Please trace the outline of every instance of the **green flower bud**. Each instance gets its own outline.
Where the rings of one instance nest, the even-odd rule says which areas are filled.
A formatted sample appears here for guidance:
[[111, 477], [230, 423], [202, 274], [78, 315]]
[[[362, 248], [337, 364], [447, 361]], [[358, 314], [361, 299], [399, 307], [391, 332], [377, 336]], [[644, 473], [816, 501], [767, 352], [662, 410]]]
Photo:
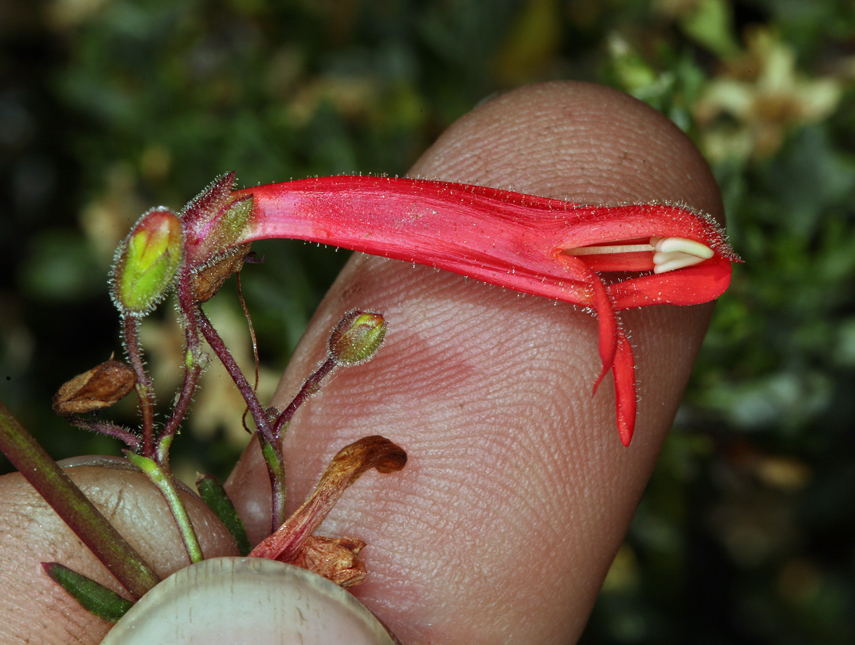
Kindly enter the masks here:
[[173, 212], [164, 208], [156, 208], [143, 215], [117, 250], [111, 281], [111, 295], [118, 309], [128, 315], [141, 317], [150, 312], [169, 292], [182, 259], [183, 251], [183, 235], [181, 222]]
[[339, 365], [354, 365], [371, 359], [382, 343], [386, 332], [387, 326], [385, 319], [381, 314], [355, 310], [345, 315], [340, 321], [330, 336], [328, 350], [329, 358]]

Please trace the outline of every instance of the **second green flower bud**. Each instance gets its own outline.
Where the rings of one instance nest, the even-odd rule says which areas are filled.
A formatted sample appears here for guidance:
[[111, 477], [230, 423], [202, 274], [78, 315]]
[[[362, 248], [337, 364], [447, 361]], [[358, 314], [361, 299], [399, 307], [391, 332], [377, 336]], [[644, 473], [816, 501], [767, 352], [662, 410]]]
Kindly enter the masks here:
[[382, 343], [386, 332], [387, 326], [385, 319], [381, 314], [356, 310], [348, 313], [340, 321], [330, 336], [328, 350], [329, 358], [339, 365], [349, 366], [357, 364], [371, 359]]

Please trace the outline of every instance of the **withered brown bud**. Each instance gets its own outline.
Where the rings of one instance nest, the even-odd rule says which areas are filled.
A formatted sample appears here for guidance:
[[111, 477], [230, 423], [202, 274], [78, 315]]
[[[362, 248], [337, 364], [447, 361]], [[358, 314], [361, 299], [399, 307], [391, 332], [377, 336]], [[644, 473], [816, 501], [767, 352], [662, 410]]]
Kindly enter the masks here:
[[400, 470], [406, 465], [407, 455], [403, 449], [384, 437], [375, 435], [363, 438], [345, 447], [334, 456], [308, 500], [271, 535], [258, 544], [250, 553], [250, 557], [262, 557], [292, 563], [299, 557], [307, 539], [322, 522], [346, 489], [368, 470], [375, 469], [382, 473], [392, 473]]
[[355, 586], [363, 582], [367, 575], [365, 565], [358, 553], [367, 545], [363, 541], [347, 537], [339, 538], [332, 538], [311, 535], [307, 538], [296, 555], [289, 563], [312, 571], [343, 587]]
[[53, 399], [53, 410], [61, 416], [91, 412], [113, 405], [133, 390], [136, 383], [136, 376], [131, 367], [119, 361], [109, 360], [71, 379], [61, 386]]
[[193, 276], [192, 288], [194, 297], [198, 302], [208, 302], [219, 290], [227, 278], [241, 269], [245, 258], [250, 251], [251, 242], [232, 248], [227, 254], [216, 259], [211, 263], [203, 268], [198, 270]]

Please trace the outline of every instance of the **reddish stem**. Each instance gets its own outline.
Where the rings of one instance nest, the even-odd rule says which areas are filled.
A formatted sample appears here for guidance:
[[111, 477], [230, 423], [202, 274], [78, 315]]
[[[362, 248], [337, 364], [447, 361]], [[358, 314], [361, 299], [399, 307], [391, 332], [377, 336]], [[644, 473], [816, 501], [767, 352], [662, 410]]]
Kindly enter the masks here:
[[154, 458], [154, 407], [155, 403], [154, 392], [150, 376], [145, 368], [139, 342], [139, 319], [133, 316], [125, 315], [123, 321], [124, 340], [129, 362], [136, 375], [137, 380], [135, 387], [140, 403], [140, 408], [142, 416], [142, 433], [143, 437], [142, 454], [149, 457]]
[[220, 360], [241, 393], [255, 421], [272, 489], [272, 529], [274, 530], [285, 520], [286, 484], [284, 463], [281, 454], [281, 443], [279, 437], [272, 429], [267, 413], [261, 405], [254, 390], [250, 386], [243, 373], [210, 321], [199, 306], [196, 309], [198, 326], [207, 341]]
[[277, 440], [281, 442], [281, 436], [283, 428], [290, 422], [299, 407], [318, 391], [322, 385], [323, 380], [329, 376], [336, 369], [337, 363], [332, 359], [327, 359], [315, 372], [306, 379], [298, 393], [276, 420], [273, 429], [273, 433]]
[[[191, 282], [188, 267], [184, 265], [177, 289], [179, 306], [184, 319], [185, 331], [184, 381], [177, 401], [170, 417], [159, 438], [161, 440], [172, 436], [176, 433], [188, 410], [202, 371], [202, 352], [196, 313], [197, 305], [192, 295]], [[167, 465], [165, 460], [157, 463], [162, 466]]]
[[112, 423], [88, 419], [81, 416], [74, 415], [66, 417], [68, 421], [77, 427], [95, 432], [118, 439], [124, 442], [131, 450], [138, 451], [140, 443], [139, 437], [129, 430], [116, 425]]
[[275, 443], [275, 437], [271, 429], [267, 414], [261, 405], [255, 392], [248, 382], [242, 371], [212, 324], [199, 306], [196, 311], [199, 328], [208, 343], [221, 361], [243, 397], [256, 423], [257, 429], [270, 443]]

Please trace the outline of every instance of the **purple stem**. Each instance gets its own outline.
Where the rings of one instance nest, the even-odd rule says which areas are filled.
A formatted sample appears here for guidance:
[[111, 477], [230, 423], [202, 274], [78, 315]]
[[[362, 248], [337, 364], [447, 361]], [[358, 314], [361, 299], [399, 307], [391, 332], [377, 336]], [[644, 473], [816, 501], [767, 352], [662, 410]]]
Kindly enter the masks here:
[[208, 343], [217, 355], [242, 395], [255, 421], [258, 431], [272, 444], [276, 443], [266, 412], [260, 403], [254, 391], [223, 341], [201, 308], [197, 307], [197, 319], [199, 328]]
[[281, 441], [282, 431], [290, 422], [298, 408], [320, 390], [323, 380], [330, 375], [337, 365], [337, 363], [331, 359], [327, 359], [318, 369], [318, 370], [308, 377], [298, 393], [291, 402], [276, 420], [273, 429], [273, 433], [277, 440]]
[[[202, 371], [201, 356], [201, 344], [199, 340], [199, 332], [196, 314], [196, 304], [191, 293], [189, 277], [178, 281], [178, 293], [179, 305], [184, 315], [186, 346], [185, 351], [184, 382], [174, 409], [164, 429], [160, 434], [159, 441], [172, 436], [176, 433], [188, 410]], [[164, 459], [158, 463], [162, 467], [167, 464]]]
[[287, 517], [285, 508], [286, 490], [285, 468], [282, 460], [280, 440], [272, 431], [267, 413], [259, 402], [255, 392], [250, 386], [240, 368], [200, 306], [197, 306], [197, 323], [203, 335], [224, 366], [241, 393], [255, 421], [272, 489], [272, 527], [274, 531]]
[[108, 422], [90, 420], [76, 415], [72, 415], [66, 419], [74, 425], [81, 428], [102, 434], [121, 440], [133, 451], [138, 451], [140, 443], [139, 437], [129, 430]]
[[139, 319], [128, 315], [123, 318], [124, 341], [130, 364], [136, 375], [137, 381], [135, 388], [139, 398], [142, 416], [143, 438], [143, 449], [142, 454], [151, 458], [154, 454], [154, 393], [150, 377], [145, 368], [142, 358], [139, 340]]

